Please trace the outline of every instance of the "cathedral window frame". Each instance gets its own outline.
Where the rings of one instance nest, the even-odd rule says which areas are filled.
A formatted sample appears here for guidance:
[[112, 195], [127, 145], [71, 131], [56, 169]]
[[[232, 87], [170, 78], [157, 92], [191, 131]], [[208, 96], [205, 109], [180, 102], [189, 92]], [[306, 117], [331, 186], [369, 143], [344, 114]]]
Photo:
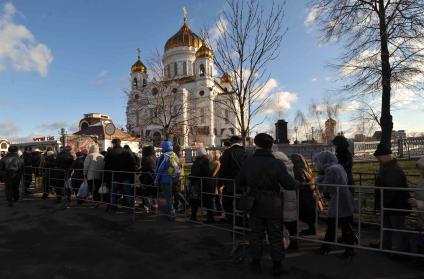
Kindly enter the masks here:
[[205, 73], [206, 71], [205, 66], [204, 64], [200, 64], [199, 67], [199, 76], [203, 77], [203, 75], [204, 77], [206, 73]]
[[188, 71], [187, 70], [187, 62], [185, 61], [183, 61], [183, 75], [185, 75], [186, 76]]
[[178, 75], [178, 65], [176, 61], [174, 64], [174, 77]]

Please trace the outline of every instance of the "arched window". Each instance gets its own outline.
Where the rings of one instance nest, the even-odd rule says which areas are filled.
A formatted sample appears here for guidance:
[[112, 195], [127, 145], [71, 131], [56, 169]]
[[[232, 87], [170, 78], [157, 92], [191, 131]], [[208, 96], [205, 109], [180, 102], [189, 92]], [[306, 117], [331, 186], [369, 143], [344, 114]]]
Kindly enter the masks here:
[[139, 99], [139, 95], [137, 94], [135, 94], [134, 97], [135, 100], [138, 100]]
[[138, 83], [137, 78], [134, 78], [133, 83], [134, 88], [138, 88]]
[[200, 96], [204, 96], [205, 94], [205, 93], [202, 89], [199, 93]]
[[143, 87], [146, 87], [147, 85], [147, 80], [145, 79], [143, 79]]
[[167, 66], [167, 77], [170, 78], [171, 78], [171, 66], [169, 63]]
[[200, 76], [204, 76], [205, 74], [205, 66], [202, 64], [200, 64], [199, 70], [199, 74]]
[[152, 95], [154, 96], [158, 94], [158, 89], [157, 88], [153, 88], [152, 91]]
[[195, 65], [194, 61], [191, 65], [191, 74], [194, 75], [195, 75]]
[[187, 63], [185, 60], [183, 63], [183, 75], [187, 75]]
[[178, 74], [178, 69], [176, 61], [174, 64], [174, 76], [177, 76]]
[[6, 143], [2, 143], [1, 145], [1, 149], [7, 149], [7, 144]]
[[212, 66], [210, 66], [209, 69], [209, 76], [212, 76], [213, 75], [212, 70]]
[[83, 130], [87, 128], [88, 128], [89, 124], [87, 122], [83, 122], [81, 125], [81, 130]]
[[173, 88], [172, 91], [172, 93], [176, 93], [177, 92], [177, 88]]

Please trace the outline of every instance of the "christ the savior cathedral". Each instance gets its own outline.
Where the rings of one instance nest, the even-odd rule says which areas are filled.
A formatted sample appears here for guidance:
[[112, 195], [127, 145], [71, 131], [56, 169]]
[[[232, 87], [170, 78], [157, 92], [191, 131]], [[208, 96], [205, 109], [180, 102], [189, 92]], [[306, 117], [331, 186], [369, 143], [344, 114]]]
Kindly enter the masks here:
[[184, 23], [178, 32], [168, 39], [164, 47], [164, 53], [159, 65], [160, 70], [147, 68], [140, 59], [140, 54], [138, 50], [138, 60], [132, 65], [130, 75], [131, 89], [128, 95], [127, 110], [127, 128], [130, 133], [141, 137], [144, 142], [151, 142], [157, 146], [162, 139], [171, 138], [175, 143], [184, 147], [195, 146], [220, 146], [222, 142], [237, 133], [236, 116], [228, 107], [222, 105], [231, 95], [231, 87], [232, 77], [224, 73], [221, 78], [216, 79], [215, 75], [212, 51], [201, 38], [192, 31], [184, 18]]

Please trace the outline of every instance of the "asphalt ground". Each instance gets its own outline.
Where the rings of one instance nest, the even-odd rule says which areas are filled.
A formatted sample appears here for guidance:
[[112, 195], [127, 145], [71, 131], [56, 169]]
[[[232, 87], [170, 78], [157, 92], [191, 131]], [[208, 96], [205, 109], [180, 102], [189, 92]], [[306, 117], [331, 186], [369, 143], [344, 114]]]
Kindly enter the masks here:
[[[80, 206], [74, 200], [69, 207], [66, 203], [57, 204], [53, 198], [45, 201], [33, 196], [26, 196], [11, 208], [7, 207], [2, 187], [0, 184], [0, 279], [28, 278], [35, 279], [99, 278], [103, 279], [148, 278], [194, 278], [198, 279], [219, 278], [271, 278], [272, 263], [267, 252], [264, 253], [263, 275], [251, 274], [246, 261], [237, 264], [230, 255], [232, 248], [232, 235], [227, 232], [207, 226], [190, 223], [180, 218], [173, 222], [168, 221], [166, 217], [153, 215], [149, 216], [138, 214], [135, 219], [127, 212], [108, 213], [103, 206], [96, 208], [89, 201]], [[343, 260], [338, 257], [342, 250], [336, 251], [326, 256], [320, 256], [313, 253], [319, 246], [313, 243], [301, 242], [299, 251], [288, 252], [286, 262], [290, 272], [282, 278], [371, 278], [375, 279], [408, 278], [424, 278], [424, 261], [411, 258], [405, 260], [391, 259], [383, 254], [357, 250], [356, 256], [350, 260]]]

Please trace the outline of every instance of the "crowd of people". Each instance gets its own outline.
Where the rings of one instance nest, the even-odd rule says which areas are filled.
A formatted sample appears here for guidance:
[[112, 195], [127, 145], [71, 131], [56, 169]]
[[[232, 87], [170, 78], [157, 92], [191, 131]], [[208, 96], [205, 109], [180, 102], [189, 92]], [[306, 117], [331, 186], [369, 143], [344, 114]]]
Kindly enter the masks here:
[[[42, 177], [43, 199], [47, 199], [53, 188], [58, 203], [65, 197], [68, 203], [74, 195], [78, 203], [83, 203], [86, 197], [78, 195], [85, 182], [94, 202], [103, 201], [108, 204], [108, 210], [114, 212], [120, 204], [129, 209], [134, 209], [136, 197], [141, 197], [138, 205], [148, 213], [158, 207], [158, 197], [160, 192], [165, 200], [165, 211], [170, 221], [175, 219], [176, 212], [189, 209], [191, 221], [198, 221], [200, 208], [206, 211], [206, 223], [218, 222], [216, 216], [222, 216], [218, 219], [240, 228], [245, 226], [246, 219], [251, 230], [249, 234], [249, 247], [252, 271], [262, 273], [261, 264], [262, 246], [266, 232], [270, 246], [270, 253], [274, 263], [273, 275], [278, 276], [284, 272], [283, 230], [287, 230], [292, 237], [297, 235], [298, 221], [302, 221], [307, 228], [299, 232], [300, 236], [316, 235], [316, 217], [326, 209], [327, 215], [327, 227], [323, 244], [317, 252], [321, 255], [329, 254], [332, 243], [337, 239], [337, 223], [343, 234], [337, 241], [348, 245], [341, 257], [350, 258], [355, 254], [352, 246], [359, 241], [353, 229], [355, 208], [354, 197], [355, 183], [352, 172], [353, 161], [348, 142], [343, 136], [336, 136], [333, 142], [336, 152], [324, 151], [314, 155], [313, 168], [301, 154], [287, 155], [277, 149], [271, 135], [260, 133], [254, 139], [256, 150], [251, 154], [243, 147], [241, 137], [233, 136], [224, 145], [224, 150], [209, 152], [203, 147], [197, 148], [195, 158], [189, 169], [179, 148], [166, 139], [162, 144], [161, 154], [157, 158], [154, 146], [144, 146], [140, 157], [127, 146], [122, 147], [119, 139], [113, 139], [110, 149], [100, 152], [97, 145], [75, 152], [68, 145], [57, 154], [52, 150], [27, 150], [20, 156], [16, 147], [11, 145], [8, 153], [0, 162], [0, 175], [4, 183], [9, 207], [19, 199], [19, 186], [22, 176], [24, 189], [28, 194], [32, 177]], [[418, 191], [412, 196], [406, 191], [392, 189], [381, 191], [377, 187], [408, 188], [406, 176], [388, 147], [380, 144], [374, 154], [381, 165], [376, 179], [375, 204], [377, 210], [384, 208], [383, 224], [386, 229], [405, 229], [405, 219], [412, 208], [424, 209], [424, 191]], [[412, 248], [407, 233], [384, 231], [382, 242], [373, 246], [402, 251], [422, 252], [421, 248]], [[423, 175], [416, 187], [424, 189], [424, 157], [417, 162], [417, 167]], [[417, 214], [417, 228], [423, 230], [424, 214]], [[298, 249], [297, 241], [293, 238], [288, 249]], [[235, 209], [243, 211], [245, 215], [235, 214]]]

